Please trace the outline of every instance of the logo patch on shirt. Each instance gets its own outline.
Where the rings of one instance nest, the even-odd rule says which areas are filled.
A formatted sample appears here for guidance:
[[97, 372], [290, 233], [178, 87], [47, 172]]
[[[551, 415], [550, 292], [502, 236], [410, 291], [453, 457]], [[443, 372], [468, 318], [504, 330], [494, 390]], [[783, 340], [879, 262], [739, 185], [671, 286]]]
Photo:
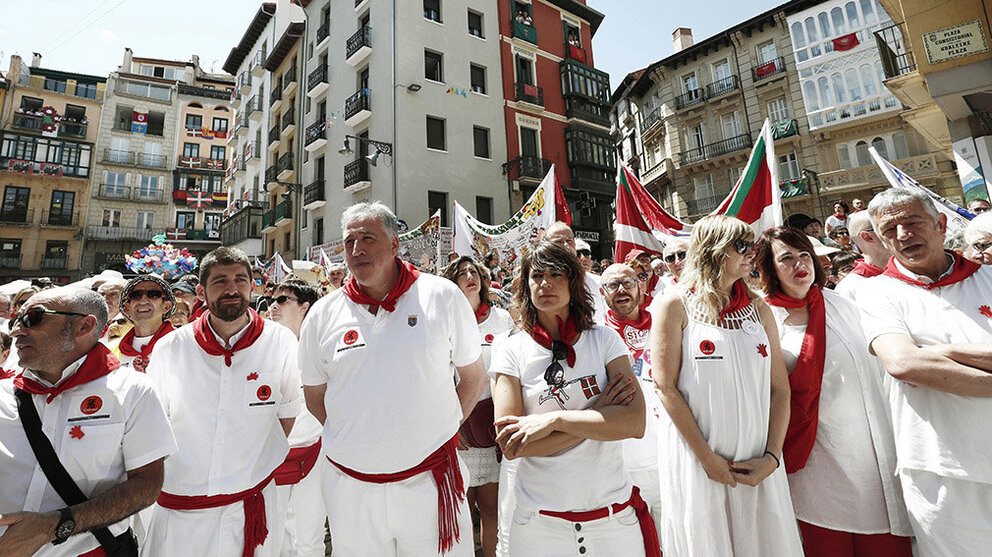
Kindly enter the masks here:
[[82, 403], [80, 407], [80, 411], [87, 416], [92, 415], [99, 411], [103, 405], [103, 400], [98, 396], [94, 395], [86, 398]]
[[85, 435], [81, 427], [77, 425], [70, 429], [69, 435], [73, 439], [82, 439]]
[[102, 395], [92, 394], [80, 394], [73, 397], [70, 403], [69, 411], [66, 420], [68, 423], [89, 421], [98, 421], [109, 420], [114, 412], [115, 402], [111, 395], [106, 394]]
[[337, 344], [335, 351], [337, 353], [356, 348], [360, 348], [366, 346], [363, 335], [360, 330], [356, 328], [352, 328], [345, 331], [340, 338]]
[[250, 407], [270, 405], [275, 404], [276, 400], [270, 400], [273, 394], [270, 386], [264, 384], [256, 390], [256, 401], [249, 403]]
[[412, 314], [408, 316], [408, 320], [407, 322], [408, 326], [413, 327], [417, 325], [418, 321], [418, 316], [413, 314]]
[[991, 309], [989, 305], [983, 305], [978, 308], [980, 313], [984, 316], [990, 318], [992, 318], [992, 307]]
[[145, 373], [149, 360], [143, 356], [139, 355], [131, 362], [131, 366], [138, 372]]
[[595, 376], [589, 376], [581, 379], [580, 383], [583, 393], [587, 400], [601, 393], [601, 391], [599, 387]]
[[760, 344], [758, 345], [757, 346], [757, 350], [759, 354], [763, 357], [768, 357], [767, 350], [767, 346], [764, 344]]
[[486, 334], [484, 338], [486, 346], [487, 345], [491, 345], [494, 339], [494, 335], [492, 334]]
[[345, 345], [352, 345], [359, 339], [359, 335], [357, 330], [350, 330], [345, 333], [343, 337], [343, 341]]
[[705, 340], [700, 343], [700, 351], [705, 355], [712, 355], [715, 351], [715, 344], [709, 340]]

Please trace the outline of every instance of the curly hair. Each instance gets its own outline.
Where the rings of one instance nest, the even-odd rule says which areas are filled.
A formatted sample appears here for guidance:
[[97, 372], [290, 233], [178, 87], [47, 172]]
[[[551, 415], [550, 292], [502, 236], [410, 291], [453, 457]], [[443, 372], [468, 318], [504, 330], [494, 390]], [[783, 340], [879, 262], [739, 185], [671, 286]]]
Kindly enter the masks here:
[[559, 271], [568, 275], [570, 301], [569, 312], [574, 321], [579, 332], [590, 329], [593, 325], [594, 306], [592, 296], [585, 286], [583, 269], [576, 255], [566, 247], [543, 240], [527, 251], [522, 257], [513, 283], [514, 301], [520, 312], [520, 327], [530, 334], [538, 320], [538, 312], [532, 301], [529, 279], [532, 271]]
[[464, 255], [449, 263], [442, 272], [441, 276], [457, 284], [459, 268], [465, 263], [471, 263], [479, 276], [480, 288], [479, 294], [481, 302], [492, 305], [493, 299], [490, 290], [489, 280], [490, 272], [471, 256]]

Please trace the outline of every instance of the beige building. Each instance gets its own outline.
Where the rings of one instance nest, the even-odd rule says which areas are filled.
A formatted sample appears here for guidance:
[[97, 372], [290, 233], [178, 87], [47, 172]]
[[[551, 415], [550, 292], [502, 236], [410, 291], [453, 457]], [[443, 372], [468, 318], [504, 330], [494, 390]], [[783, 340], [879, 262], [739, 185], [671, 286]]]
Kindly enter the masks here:
[[19, 56], [11, 56], [7, 93], [0, 106], [0, 178], [4, 197], [0, 208], [0, 281], [43, 276], [64, 283], [79, 279], [83, 221], [90, 203], [89, 191], [106, 78], [41, 68], [41, 55], [35, 54], [29, 67]]

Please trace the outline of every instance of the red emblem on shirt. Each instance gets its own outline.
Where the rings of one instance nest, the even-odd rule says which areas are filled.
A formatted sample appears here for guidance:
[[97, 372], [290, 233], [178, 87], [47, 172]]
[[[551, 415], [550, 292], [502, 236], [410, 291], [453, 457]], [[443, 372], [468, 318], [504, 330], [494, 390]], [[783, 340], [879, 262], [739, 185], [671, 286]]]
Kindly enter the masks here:
[[70, 429], [70, 433], [69, 434], [71, 438], [76, 439], [82, 439], [85, 435], [82, 430], [81, 426], [77, 425]]
[[767, 346], [764, 344], [761, 344], [757, 345], [757, 350], [759, 354], [763, 357], [767, 357], [768, 356], [767, 351]]
[[715, 344], [709, 340], [705, 340], [700, 343], [700, 351], [705, 355], [712, 355], [715, 351]]
[[102, 407], [102, 399], [98, 396], [94, 395], [86, 398], [81, 404], [80, 409], [81, 412], [86, 415], [91, 415], [99, 411]]
[[491, 344], [492, 343], [494, 339], [494, 335], [492, 334], [487, 334], [485, 337], [485, 341], [487, 344]]
[[247, 376], [246, 380], [249, 381], [258, 380], [259, 376], [257, 372], [252, 372]]
[[352, 345], [358, 340], [359, 336], [357, 330], [349, 330], [344, 334], [343, 340], [346, 345]]
[[979, 307], [979, 309], [980, 313], [985, 316], [989, 318], [992, 318], [992, 307], [991, 309], [989, 305], [983, 305]]
[[257, 391], [256, 395], [259, 400], [263, 401], [267, 401], [271, 396], [271, 388], [267, 385], [262, 385]]
[[146, 369], [149, 362], [147, 358], [140, 356], [135, 357], [131, 364], [134, 369], [139, 372], [144, 373], [146, 372]]
[[601, 393], [600, 389], [598, 386], [597, 381], [595, 376], [588, 376], [580, 380], [580, 383], [583, 393], [588, 400], [593, 396]]

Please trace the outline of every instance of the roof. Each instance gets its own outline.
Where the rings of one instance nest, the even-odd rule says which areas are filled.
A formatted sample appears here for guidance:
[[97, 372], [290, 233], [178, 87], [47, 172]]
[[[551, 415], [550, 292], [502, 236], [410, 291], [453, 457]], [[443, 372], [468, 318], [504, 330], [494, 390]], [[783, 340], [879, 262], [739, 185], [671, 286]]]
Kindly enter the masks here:
[[642, 68], [642, 69], [631, 72], [626, 75], [611, 96], [611, 104], [615, 104], [618, 98], [622, 96], [627, 89], [636, 82], [644, 75], [648, 68]]
[[107, 77], [90, 75], [36, 67], [31, 67], [29, 70], [31, 75], [36, 75], [60, 79], [73, 79], [77, 81], [90, 82], [106, 82]]
[[546, 0], [551, 4], [556, 6], [589, 22], [591, 29], [591, 35], [594, 35], [605, 17], [602, 13], [577, 0]]
[[238, 45], [232, 49], [223, 67], [225, 71], [232, 75], [236, 74], [237, 70], [240, 66], [261, 35], [265, 27], [276, 12], [276, 3], [267, 2], [262, 4], [247, 28]]
[[275, 71], [283, 61], [303, 34], [305, 27], [304, 22], [294, 22], [289, 25], [282, 36], [273, 48], [269, 55], [265, 65], [265, 69], [271, 72]]

